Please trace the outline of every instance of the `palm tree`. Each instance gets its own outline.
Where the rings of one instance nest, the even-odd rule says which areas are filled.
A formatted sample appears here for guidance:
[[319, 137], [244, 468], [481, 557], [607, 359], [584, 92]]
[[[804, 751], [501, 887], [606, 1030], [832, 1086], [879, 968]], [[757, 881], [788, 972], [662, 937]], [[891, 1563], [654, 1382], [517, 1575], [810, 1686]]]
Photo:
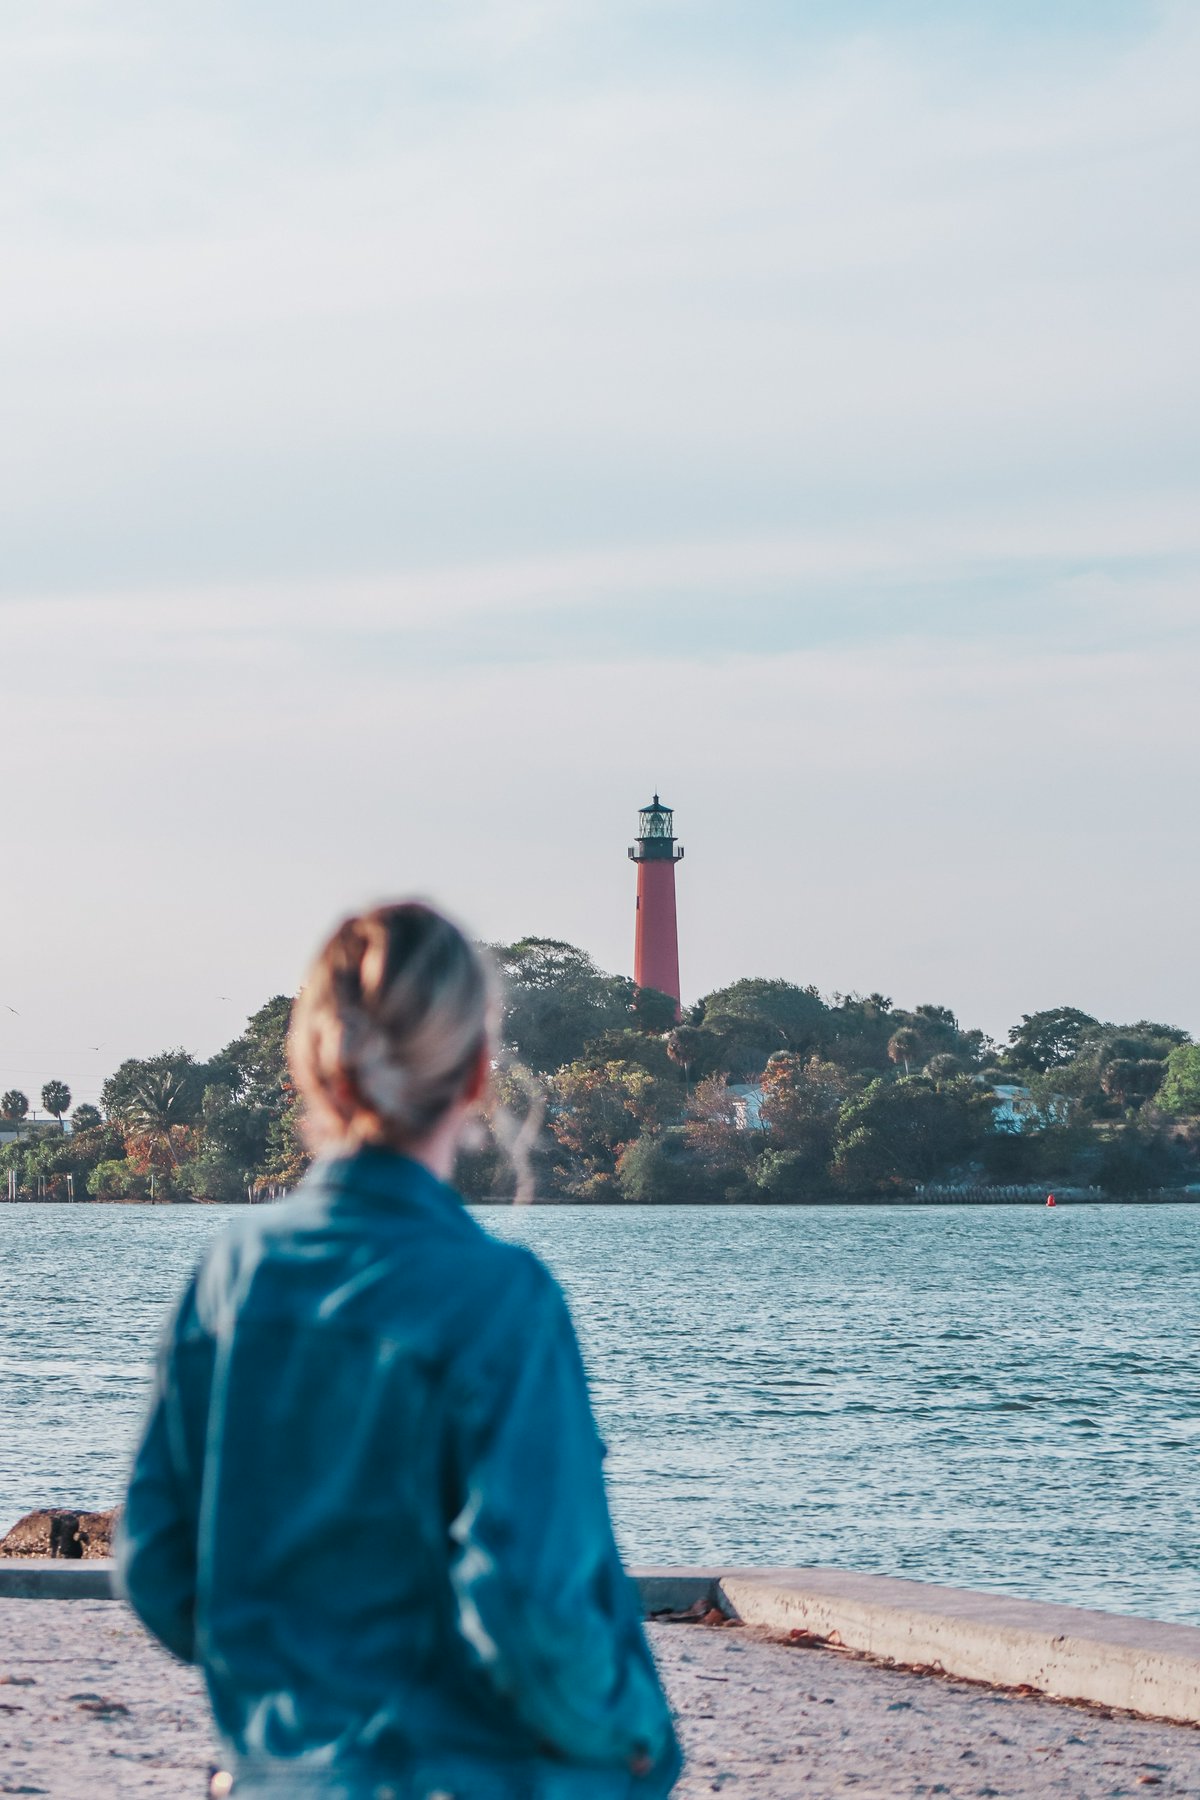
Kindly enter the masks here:
[[949, 1052], [942, 1052], [931, 1057], [924, 1069], [924, 1074], [938, 1083], [954, 1079], [966, 1073], [966, 1065], [961, 1058]]
[[44, 1085], [41, 1094], [42, 1105], [45, 1110], [57, 1119], [61, 1130], [66, 1131], [62, 1115], [69, 1110], [71, 1103], [71, 1093], [69, 1087], [61, 1080], [51, 1080]]
[[13, 1089], [0, 1096], [0, 1116], [19, 1129], [20, 1123], [27, 1115], [29, 1108], [28, 1097], [19, 1090]]
[[135, 1084], [125, 1113], [131, 1123], [164, 1148], [173, 1166], [178, 1167], [179, 1157], [175, 1134], [178, 1127], [193, 1123], [196, 1080], [193, 1071], [187, 1066], [174, 1067], [157, 1060], [144, 1068]]
[[892, 1035], [887, 1047], [888, 1058], [895, 1064], [903, 1063], [906, 1077], [910, 1072], [910, 1059], [916, 1055], [920, 1047], [920, 1039], [917, 1032], [912, 1027], [901, 1027]]

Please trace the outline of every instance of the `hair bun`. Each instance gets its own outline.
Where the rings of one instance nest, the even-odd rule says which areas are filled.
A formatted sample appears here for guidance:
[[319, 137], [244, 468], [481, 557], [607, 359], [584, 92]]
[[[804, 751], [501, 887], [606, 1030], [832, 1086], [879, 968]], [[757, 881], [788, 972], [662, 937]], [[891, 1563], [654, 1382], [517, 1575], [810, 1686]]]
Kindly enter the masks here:
[[319, 953], [295, 1007], [289, 1041], [290, 1065], [317, 1139], [343, 1138], [353, 1131], [404, 1147], [424, 1137], [461, 1095], [488, 1043], [495, 981], [481, 953], [454, 924], [423, 903], [403, 902], [345, 920]]

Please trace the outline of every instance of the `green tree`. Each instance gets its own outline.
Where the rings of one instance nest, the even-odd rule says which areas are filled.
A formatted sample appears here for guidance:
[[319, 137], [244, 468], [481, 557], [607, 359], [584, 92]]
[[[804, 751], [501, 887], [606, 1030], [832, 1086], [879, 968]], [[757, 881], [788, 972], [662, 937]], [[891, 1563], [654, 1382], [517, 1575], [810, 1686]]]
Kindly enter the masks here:
[[631, 1005], [638, 1029], [644, 1032], [660, 1035], [670, 1032], [675, 1025], [678, 1012], [677, 1003], [673, 997], [659, 990], [648, 987], [634, 987]]
[[256, 1011], [248, 1020], [243, 1032], [213, 1059], [206, 1072], [205, 1086], [224, 1085], [248, 1105], [262, 1107], [271, 1112], [279, 1111], [287, 1074], [287, 1039], [293, 1004], [288, 996], [276, 995]]
[[1157, 1095], [1157, 1106], [1171, 1116], [1200, 1118], [1200, 1044], [1182, 1043], [1172, 1049], [1166, 1061], [1164, 1077]]
[[205, 1071], [190, 1052], [178, 1048], [146, 1059], [126, 1059], [104, 1083], [101, 1092], [101, 1104], [109, 1118], [141, 1129], [164, 1131], [173, 1126], [194, 1124], [198, 1116], [205, 1085]]
[[606, 1030], [629, 1027], [636, 991], [631, 980], [604, 974], [587, 953], [563, 941], [529, 937], [507, 946], [490, 946], [490, 952], [503, 978], [505, 990], [503, 1037], [506, 1046], [525, 1064], [538, 1073], [551, 1073], [578, 1059], [588, 1044]]
[[893, 1009], [893, 1002], [881, 994], [865, 996], [850, 994], [834, 994], [819, 1052], [827, 1060], [833, 1061], [850, 1070], [885, 1070], [889, 1063], [887, 1048], [890, 1039], [896, 1030], [914, 1024], [914, 1015]]
[[855, 1080], [839, 1065], [813, 1057], [806, 1060], [779, 1052], [770, 1059], [764, 1071], [760, 1116], [770, 1141], [759, 1153], [755, 1181], [775, 1198], [803, 1198], [807, 1194], [827, 1191], [830, 1184], [830, 1167], [842, 1108], [856, 1088]]
[[1168, 1054], [1186, 1035], [1150, 1020], [1130, 1025], [1107, 1023], [1087, 1028], [1080, 1037], [1076, 1054], [1068, 1061], [1056, 1063], [1041, 1071], [1031, 1064], [1010, 1069], [1007, 1079], [1015, 1077], [1028, 1085], [1042, 1111], [1065, 1099], [1096, 1122], [1145, 1105], [1161, 1084]]
[[1070, 1183], [1090, 1184], [1095, 1178], [1095, 1167], [1099, 1148], [1093, 1122], [1085, 1120], [1069, 1120], [1026, 1126], [1022, 1131], [996, 1130], [984, 1138], [980, 1153], [984, 1176], [990, 1182], [1009, 1184], [1043, 1181], [1048, 1187]]
[[921, 1034], [928, 1058], [943, 1054], [951, 1054], [976, 1068], [994, 1048], [983, 1032], [977, 1029], [965, 1030], [960, 1024], [953, 1010], [942, 1005], [922, 1004], [915, 1009], [913, 1020]]
[[150, 1162], [166, 1169], [178, 1169], [189, 1147], [187, 1131], [198, 1123], [205, 1086], [206, 1069], [189, 1053], [179, 1048], [147, 1059], [127, 1059], [103, 1085], [100, 1098], [108, 1117], [122, 1126], [127, 1140], [142, 1139]]
[[1015, 1065], [1043, 1071], [1072, 1062], [1088, 1039], [1102, 1029], [1098, 1020], [1074, 1007], [1058, 1007], [1022, 1017], [1022, 1023], [1009, 1031], [1009, 1061]]
[[968, 1077], [937, 1086], [921, 1077], [873, 1081], [860, 1097], [850, 1099], [841, 1111], [835, 1148], [835, 1169], [846, 1186], [855, 1191], [881, 1190], [904, 1183], [926, 1181], [961, 1166], [978, 1153], [992, 1129], [993, 1096]]
[[616, 1176], [621, 1195], [627, 1201], [648, 1204], [680, 1204], [719, 1201], [725, 1197], [723, 1183], [710, 1164], [697, 1161], [682, 1126], [671, 1126], [660, 1132], [646, 1133], [623, 1147], [617, 1159]]
[[29, 1104], [27, 1096], [22, 1092], [14, 1088], [0, 1096], [0, 1115], [11, 1124], [18, 1127], [28, 1114]]
[[620, 1151], [646, 1128], [662, 1124], [676, 1104], [673, 1094], [647, 1070], [630, 1062], [590, 1060], [584, 1057], [559, 1070], [550, 1083], [553, 1102], [550, 1125], [557, 1143], [575, 1160], [584, 1191], [601, 1193], [612, 1180]]
[[192, 1200], [231, 1203], [244, 1202], [247, 1198], [247, 1172], [236, 1159], [218, 1147], [204, 1143], [197, 1155], [183, 1162], [179, 1168], [175, 1183], [179, 1193]]
[[814, 987], [803, 988], [782, 979], [747, 978], [710, 993], [699, 1002], [690, 1021], [720, 1042], [718, 1069], [738, 1080], [756, 1077], [772, 1053], [781, 1050], [808, 1056], [819, 1048], [828, 1029], [829, 1010]]
[[312, 1157], [304, 1136], [304, 1108], [289, 1076], [284, 1081], [282, 1093], [283, 1103], [281, 1112], [269, 1123], [265, 1158], [261, 1172], [267, 1180], [281, 1182], [290, 1187], [300, 1180], [310, 1164]]
[[65, 1130], [62, 1116], [71, 1106], [71, 1093], [67, 1084], [59, 1080], [51, 1080], [44, 1085], [41, 1091], [42, 1107], [56, 1119], [61, 1130]]
[[286, 995], [275, 995], [253, 1014], [240, 1034], [207, 1066], [201, 1112], [204, 1142], [222, 1150], [231, 1164], [244, 1165], [246, 1173], [267, 1182], [291, 1186], [301, 1178], [311, 1158], [302, 1136], [302, 1108], [293, 1086], [287, 1059], [287, 1037], [294, 1002]]
[[[888, 1024], [891, 1034], [886, 1043], [887, 1061], [903, 1065], [907, 1074], [940, 1058], [953, 1057], [961, 1071], [978, 1067], [992, 1048], [983, 1031], [963, 1029], [952, 1009], [934, 1003], [922, 1003], [910, 1012], [898, 1009], [891, 1012]], [[871, 1050], [878, 1044], [881, 1021], [878, 1015], [873, 1018], [863, 1017], [861, 1027], [861, 1049], [869, 1062]], [[894, 1047], [898, 1044], [903, 1047], [898, 1057]], [[876, 1058], [876, 1066], [886, 1066]]]
[[1096, 1171], [1096, 1180], [1108, 1194], [1134, 1194], [1171, 1186], [1188, 1179], [1186, 1150], [1157, 1122], [1140, 1113], [1131, 1122], [1115, 1129], [1104, 1143]]
[[1130, 1037], [1146, 1047], [1141, 1053], [1159, 1055], [1165, 1058], [1173, 1048], [1191, 1042], [1191, 1036], [1185, 1029], [1150, 1020], [1141, 1020], [1123, 1029]]
[[811, 1159], [804, 1151], [773, 1148], [765, 1149], [758, 1157], [753, 1167], [754, 1185], [771, 1201], [781, 1203], [808, 1201], [829, 1190], [831, 1184], [828, 1177], [815, 1182]]
[[77, 1105], [72, 1114], [72, 1126], [74, 1134], [90, 1133], [103, 1125], [103, 1117], [98, 1107], [85, 1102]]
[[705, 1171], [712, 1198], [737, 1199], [749, 1196], [752, 1164], [766, 1137], [765, 1133], [747, 1130], [737, 1101], [726, 1076], [722, 1074], [708, 1077], [698, 1083], [688, 1099], [683, 1124], [684, 1143], [693, 1162]]
[[273, 1114], [282, 1110], [281, 1104], [273, 1109], [239, 1098], [225, 1085], [213, 1082], [204, 1089], [198, 1122], [202, 1142], [207, 1150], [219, 1154], [245, 1171], [257, 1167], [266, 1155], [270, 1124]]
[[147, 1198], [149, 1191], [149, 1179], [125, 1158], [114, 1158], [102, 1161], [95, 1166], [87, 1178], [87, 1189], [94, 1199], [104, 1201]]
[[722, 1058], [723, 1045], [721, 1037], [701, 1026], [683, 1023], [669, 1032], [665, 1040], [668, 1056], [683, 1072], [686, 1081], [700, 1080], [715, 1073]]
[[1100, 1082], [1104, 1093], [1124, 1107], [1137, 1107], [1152, 1097], [1159, 1091], [1165, 1072], [1165, 1060], [1159, 1059], [1114, 1057], [1104, 1063], [1100, 1075]]
[[909, 1025], [896, 1030], [889, 1039], [887, 1047], [888, 1058], [893, 1064], [902, 1065], [906, 1076], [910, 1074], [910, 1063], [918, 1058], [922, 1050], [922, 1040], [917, 1030]]
[[108, 1132], [102, 1127], [92, 1132], [61, 1132], [45, 1133], [27, 1142], [23, 1170], [23, 1179], [50, 1199], [82, 1201], [86, 1197], [88, 1176], [98, 1162], [121, 1154], [123, 1148], [118, 1132]]
[[615, 1062], [632, 1064], [644, 1069], [670, 1090], [674, 1090], [678, 1105], [682, 1105], [683, 1078], [681, 1069], [670, 1053], [669, 1037], [630, 1029], [604, 1031], [588, 1043], [582, 1060], [590, 1063]]

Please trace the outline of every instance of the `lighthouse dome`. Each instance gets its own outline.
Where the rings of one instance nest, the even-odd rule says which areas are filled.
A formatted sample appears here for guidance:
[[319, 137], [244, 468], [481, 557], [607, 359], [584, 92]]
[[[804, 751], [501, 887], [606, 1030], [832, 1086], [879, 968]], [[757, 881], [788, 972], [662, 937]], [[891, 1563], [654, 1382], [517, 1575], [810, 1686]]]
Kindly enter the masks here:
[[673, 809], [660, 801], [659, 795], [655, 793], [650, 804], [640, 809], [639, 816], [639, 839], [673, 839]]

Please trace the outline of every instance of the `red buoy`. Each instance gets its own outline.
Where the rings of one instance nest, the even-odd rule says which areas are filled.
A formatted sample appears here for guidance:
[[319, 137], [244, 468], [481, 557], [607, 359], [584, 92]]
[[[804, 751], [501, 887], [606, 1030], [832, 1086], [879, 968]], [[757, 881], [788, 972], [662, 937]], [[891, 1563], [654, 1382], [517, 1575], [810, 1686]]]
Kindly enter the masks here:
[[1047, 1199], [1046, 1203], [1047, 1207], [1052, 1207], [1056, 1206], [1056, 1199], [1054, 1194], [1050, 1194]]

